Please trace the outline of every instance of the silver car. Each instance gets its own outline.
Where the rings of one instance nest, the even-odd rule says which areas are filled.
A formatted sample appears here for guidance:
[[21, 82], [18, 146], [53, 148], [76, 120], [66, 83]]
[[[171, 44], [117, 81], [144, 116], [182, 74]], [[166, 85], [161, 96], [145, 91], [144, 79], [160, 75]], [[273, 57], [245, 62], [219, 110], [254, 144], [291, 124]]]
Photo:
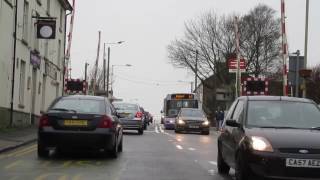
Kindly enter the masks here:
[[178, 114], [175, 123], [175, 132], [178, 133], [182, 131], [195, 131], [203, 133], [201, 134], [209, 135], [210, 131], [210, 124], [205, 114], [201, 109], [187, 108], [182, 108]]
[[131, 103], [115, 102], [113, 104], [116, 110], [119, 117], [120, 122], [122, 125], [124, 130], [137, 130], [139, 134], [143, 134], [144, 130], [144, 115], [142, 110], [141, 110], [139, 105]]

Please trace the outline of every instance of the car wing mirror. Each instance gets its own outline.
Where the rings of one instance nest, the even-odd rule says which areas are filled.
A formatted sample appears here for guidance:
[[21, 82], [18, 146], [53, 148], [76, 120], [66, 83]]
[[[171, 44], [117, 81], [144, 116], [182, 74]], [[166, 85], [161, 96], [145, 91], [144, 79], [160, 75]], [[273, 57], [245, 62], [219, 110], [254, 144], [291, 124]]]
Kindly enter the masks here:
[[232, 127], [240, 127], [240, 123], [239, 123], [235, 120], [226, 120], [226, 125]]

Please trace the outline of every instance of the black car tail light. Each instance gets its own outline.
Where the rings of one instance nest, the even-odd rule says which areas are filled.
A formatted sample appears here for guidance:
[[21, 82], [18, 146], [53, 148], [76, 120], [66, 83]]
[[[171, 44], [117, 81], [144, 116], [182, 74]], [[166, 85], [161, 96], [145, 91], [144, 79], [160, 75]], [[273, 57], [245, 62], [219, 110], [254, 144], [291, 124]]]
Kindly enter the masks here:
[[111, 128], [112, 126], [112, 120], [109, 116], [103, 115], [105, 116], [102, 116], [101, 120], [98, 126], [98, 128]]
[[45, 127], [46, 127], [50, 126], [49, 119], [48, 115], [43, 115], [40, 117], [39, 126], [40, 128]]

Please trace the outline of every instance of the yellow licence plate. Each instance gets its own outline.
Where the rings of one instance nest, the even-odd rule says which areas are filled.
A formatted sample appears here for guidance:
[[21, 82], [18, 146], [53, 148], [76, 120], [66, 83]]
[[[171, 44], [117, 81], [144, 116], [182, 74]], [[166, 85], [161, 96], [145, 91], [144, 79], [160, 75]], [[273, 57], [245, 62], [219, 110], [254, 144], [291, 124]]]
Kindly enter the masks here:
[[88, 121], [86, 120], [64, 120], [64, 125], [67, 126], [88, 126]]

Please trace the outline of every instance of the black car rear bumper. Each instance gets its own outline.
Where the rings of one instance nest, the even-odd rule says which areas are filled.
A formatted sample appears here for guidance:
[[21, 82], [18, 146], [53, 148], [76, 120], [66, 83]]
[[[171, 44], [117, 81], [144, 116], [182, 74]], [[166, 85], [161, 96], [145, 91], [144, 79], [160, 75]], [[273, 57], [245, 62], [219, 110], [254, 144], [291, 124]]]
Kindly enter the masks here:
[[61, 149], [88, 150], [97, 150], [101, 149], [110, 150], [114, 147], [116, 134], [110, 129], [106, 129], [98, 128], [93, 131], [76, 131], [56, 130], [50, 127], [38, 130], [38, 140], [43, 146], [48, 147], [55, 147]]
[[320, 169], [310, 168], [300, 168], [286, 167], [286, 158], [305, 159], [320, 159], [320, 154], [315, 155], [311, 155], [289, 154], [279, 153], [277, 152], [273, 153], [255, 152], [251, 152], [245, 160], [253, 172], [258, 175], [266, 178], [287, 179], [297, 180], [320, 179]]

